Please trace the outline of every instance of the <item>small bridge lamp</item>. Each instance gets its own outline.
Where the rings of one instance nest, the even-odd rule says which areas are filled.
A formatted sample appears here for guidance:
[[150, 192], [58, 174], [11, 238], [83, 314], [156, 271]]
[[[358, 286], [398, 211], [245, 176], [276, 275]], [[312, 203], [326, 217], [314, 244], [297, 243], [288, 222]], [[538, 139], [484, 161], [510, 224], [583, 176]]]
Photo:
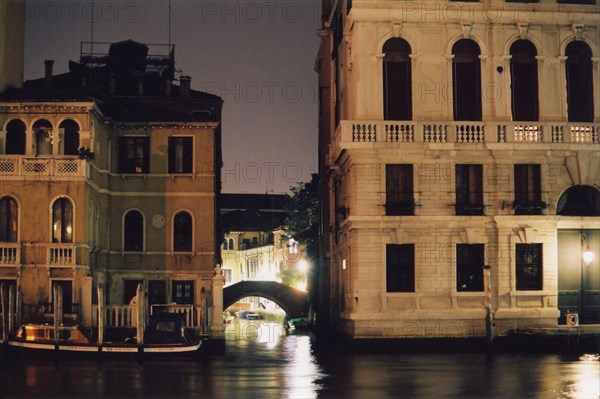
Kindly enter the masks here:
[[300, 260], [298, 264], [298, 270], [299, 270], [304, 273], [306, 273], [308, 270], [308, 266], [309, 266], [307, 261], [305, 260]]

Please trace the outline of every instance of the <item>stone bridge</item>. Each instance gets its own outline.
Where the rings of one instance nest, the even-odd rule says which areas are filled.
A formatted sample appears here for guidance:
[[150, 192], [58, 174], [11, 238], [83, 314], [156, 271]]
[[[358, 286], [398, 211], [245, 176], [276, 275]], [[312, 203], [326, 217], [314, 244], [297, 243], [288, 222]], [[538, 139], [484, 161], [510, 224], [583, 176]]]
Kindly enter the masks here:
[[308, 296], [306, 292], [272, 281], [242, 281], [223, 288], [223, 309], [227, 308], [239, 300], [245, 297], [254, 296], [262, 297], [271, 300], [281, 307], [286, 313], [287, 318], [307, 316], [309, 308]]

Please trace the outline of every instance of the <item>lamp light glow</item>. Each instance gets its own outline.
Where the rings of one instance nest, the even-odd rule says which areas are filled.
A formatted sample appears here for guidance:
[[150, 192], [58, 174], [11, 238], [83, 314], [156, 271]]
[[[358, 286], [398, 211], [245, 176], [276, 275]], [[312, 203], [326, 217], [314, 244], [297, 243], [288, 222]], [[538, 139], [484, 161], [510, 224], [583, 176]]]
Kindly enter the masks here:
[[594, 253], [590, 248], [588, 245], [586, 249], [583, 253], [583, 260], [586, 266], [591, 264], [593, 262], [594, 258]]

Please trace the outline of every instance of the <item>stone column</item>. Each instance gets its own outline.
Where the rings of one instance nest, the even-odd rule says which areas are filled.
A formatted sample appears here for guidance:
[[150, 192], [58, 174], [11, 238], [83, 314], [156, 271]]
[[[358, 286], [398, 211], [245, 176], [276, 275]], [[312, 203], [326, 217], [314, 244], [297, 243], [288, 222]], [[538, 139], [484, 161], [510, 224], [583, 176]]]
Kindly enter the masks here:
[[210, 328], [210, 340], [209, 349], [212, 353], [219, 354], [223, 354], [225, 351], [225, 344], [224, 325], [222, 316], [223, 312], [223, 287], [225, 282], [224, 275], [220, 264], [216, 264], [212, 281], [213, 316]]

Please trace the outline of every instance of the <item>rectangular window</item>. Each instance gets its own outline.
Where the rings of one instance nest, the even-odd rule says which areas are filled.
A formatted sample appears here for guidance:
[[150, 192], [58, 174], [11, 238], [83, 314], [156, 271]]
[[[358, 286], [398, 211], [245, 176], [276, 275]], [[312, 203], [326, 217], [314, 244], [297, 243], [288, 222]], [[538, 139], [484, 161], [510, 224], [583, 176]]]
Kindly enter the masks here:
[[513, 207], [515, 210], [515, 215], [540, 215], [544, 205], [541, 200], [541, 177], [539, 164], [516, 164], [514, 167], [514, 189], [515, 195]]
[[168, 142], [168, 163], [169, 173], [193, 173], [193, 137], [169, 137]]
[[482, 168], [482, 164], [457, 164], [455, 168], [456, 207], [456, 215], [484, 215], [483, 193]]
[[414, 215], [414, 203], [413, 180], [413, 164], [386, 164], [386, 215]]
[[543, 247], [541, 243], [539, 244], [516, 244], [516, 290], [543, 290], [543, 274], [542, 251]]
[[166, 293], [166, 281], [162, 280], [149, 280], [148, 283], [148, 302], [150, 306], [156, 304], [167, 304]]
[[415, 274], [414, 251], [414, 244], [386, 244], [386, 286], [387, 292], [415, 292]]
[[229, 284], [232, 283], [232, 270], [230, 269], [222, 269], [224, 273], [225, 280], [225, 284]]
[[119, 137], [119, 173], [125, 173], [136, 174], [149, 173], [149, 160], [150, 156], [149, 151], [149, 137]]
[[484, 290], [483, 272], [484, 260], [484, 244], [457, 244], [456, 268], [457, 274], [457, 292], [479, 292]]
[[172, 295], [173, 301], [179, 304], [194, 304], [194, 281], [173, 281], [172, 286]]

